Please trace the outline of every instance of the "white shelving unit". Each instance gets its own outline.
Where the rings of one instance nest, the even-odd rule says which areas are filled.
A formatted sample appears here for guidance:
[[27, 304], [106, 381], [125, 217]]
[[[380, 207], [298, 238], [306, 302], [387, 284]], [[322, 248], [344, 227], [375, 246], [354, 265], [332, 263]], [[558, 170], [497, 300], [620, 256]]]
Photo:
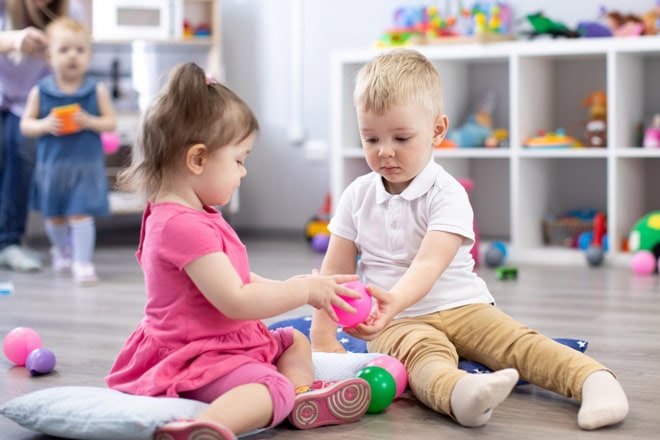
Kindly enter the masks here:
[[[583, 253], [572, 248], [543, 245], [542, 220], [549, 214], [558, 215], [573, 209], [595, 209], [607, 213], [607, 229], [610, 248], [606, 258], [607, 263], [626, 264], [630, 261], [623, 244], [635, 222], [649, 211], [660, 209], [660, 149], [641, 149], [636, 139], [638, 124], [648, 115], [660, 112], [660, 37], [522, 41], [504, 43], [437, 46], [421, 46], [416, 48], [434, 62], [443, 78], [445, 110], [453, 127], [460, 125], [488, 90], [496, 92], [493, 126], [509, 129], [509, 148], [480, 148], [437, 149], [434, 158], [456, 177], [469, 177], [476, 182], [471, 197], [482, 242], [501, 240], [508, 244], [509, 261], [516, 262], [587, 264]], [[377, 50], [336, 52], [332, 61], [331, 106], [331, 190], [334, 201], [354, 178], [369, 171], [362, 154], [352, 97], [355, 73], [377, 54]], [[580, 104], [589, 92], [606, 89], [608, 100], [608, 145], [604, 148], [585, 148], [529, 150], [523, 146], [523, 141], [541, 129], [552, 131], [559, 127], [580, 138], [589, 112]]]

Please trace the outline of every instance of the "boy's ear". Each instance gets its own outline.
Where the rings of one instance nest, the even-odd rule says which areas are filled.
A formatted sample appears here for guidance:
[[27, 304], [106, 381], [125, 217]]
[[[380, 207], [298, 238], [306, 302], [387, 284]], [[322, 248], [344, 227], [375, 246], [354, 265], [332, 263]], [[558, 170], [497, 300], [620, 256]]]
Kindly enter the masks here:
[[185, 158], [186, 168], [191, 172], [196, 175], [200, 175], [203, 171], [204, 166], [208, 157], [208, 151], [207, 147], [203, 144], [194, 144], [188, 148]]
[[447, 133], [448, 128], [448, 124], [449, 124], [447, 115], [439, 115], [435, 117], [434, 122], [434, 145], [438, 145], [445, 137]]

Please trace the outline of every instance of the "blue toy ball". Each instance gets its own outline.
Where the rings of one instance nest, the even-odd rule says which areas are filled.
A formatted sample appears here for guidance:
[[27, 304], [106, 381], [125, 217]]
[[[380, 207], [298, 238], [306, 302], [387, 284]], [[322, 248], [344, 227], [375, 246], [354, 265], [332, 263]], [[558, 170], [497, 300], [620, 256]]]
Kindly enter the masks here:
[[494, 268], [502, 265], [506, 257], [507, 252], [506, 247], [503, 242], [498, 241], [494, 241], [490, 246], [486, 252], [485, 257], [486, 263], [488, 267]]

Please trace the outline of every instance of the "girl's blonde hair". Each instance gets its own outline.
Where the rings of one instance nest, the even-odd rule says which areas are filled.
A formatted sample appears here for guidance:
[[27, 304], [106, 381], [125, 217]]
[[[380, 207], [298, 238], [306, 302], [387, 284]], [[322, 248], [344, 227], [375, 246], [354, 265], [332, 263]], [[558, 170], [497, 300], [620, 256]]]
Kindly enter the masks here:
[[259, 129], [259, 124], [253, 112], [243, 100], [227, 87], [208, 78], [202, 68], [193, 63], [178, 64], [171, 72], [167, 83], [143, 116], [133, 151], [132, 165], [117, 177], [120, 188], [128, 190], [135, 190], [144, 194], [148, 200], [152, 200], [162, 186], [165, 177], [180, 165], [189, 147], [196, 144], [204, 144], [211, 154], [223, 146], [239, 143]]
[[380, 55], [361, 68], [357, 75], [354, 93], [354, 103], [359, 110], [377, 113], [381, 113], [389, 109], [393, 105], [400, 105], [412, 103], [417, 103], [421, 105], [433, 116], [441, 115], [443, 111], [442, 92], [442, 82], [438, 71], [430, 60], [418, 52], [410, 49], [397, 49]]
[[33, 26], [38, 28], [44, 30], [47, 24], [58, 17], [67, 16], [69, 12], [69, 0], [54, 0], [50, 3], [38, 7], [36, 1], [32, 0], [6, 0], [6, 7], [8, 23], [7, 30], [19, 30], [29, 26]]
[[91, 41], [91, 36], [89, 31], [86, 26], [81, 23], [75, 19], [67, 16], [62, 16], [55, 19], [45, 26], [45, 32], [51, 37], [54, 30], [61, 29], [66, 29], [75, 33], [78, 34], [84, 35], [87, 39]]

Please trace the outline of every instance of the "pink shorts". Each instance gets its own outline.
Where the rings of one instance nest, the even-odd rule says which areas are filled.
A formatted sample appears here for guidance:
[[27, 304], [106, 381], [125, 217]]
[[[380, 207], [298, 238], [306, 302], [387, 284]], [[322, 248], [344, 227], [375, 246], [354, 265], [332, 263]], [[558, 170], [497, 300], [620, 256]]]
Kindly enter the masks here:
[[[295, 396], [295, 390], [293, 385], [287, 377], [272, 368], [270, 364], [255, 362], [243, 365], [231, 372], [195, 390], [180, 393], [180, 397], [211, 403], [228, 391], [241, 385], [252, 384], [263, 384], [269, 389], [273, 402], [273, 418], [270, 427], [276, 426], [286, 418], [293, 408]], [[292, 327], [275, 329], [270, 331], [278, 344], [278, 350], [273, 361], [275, 363], [279, 358], [293, 343], [294, 331]]]

